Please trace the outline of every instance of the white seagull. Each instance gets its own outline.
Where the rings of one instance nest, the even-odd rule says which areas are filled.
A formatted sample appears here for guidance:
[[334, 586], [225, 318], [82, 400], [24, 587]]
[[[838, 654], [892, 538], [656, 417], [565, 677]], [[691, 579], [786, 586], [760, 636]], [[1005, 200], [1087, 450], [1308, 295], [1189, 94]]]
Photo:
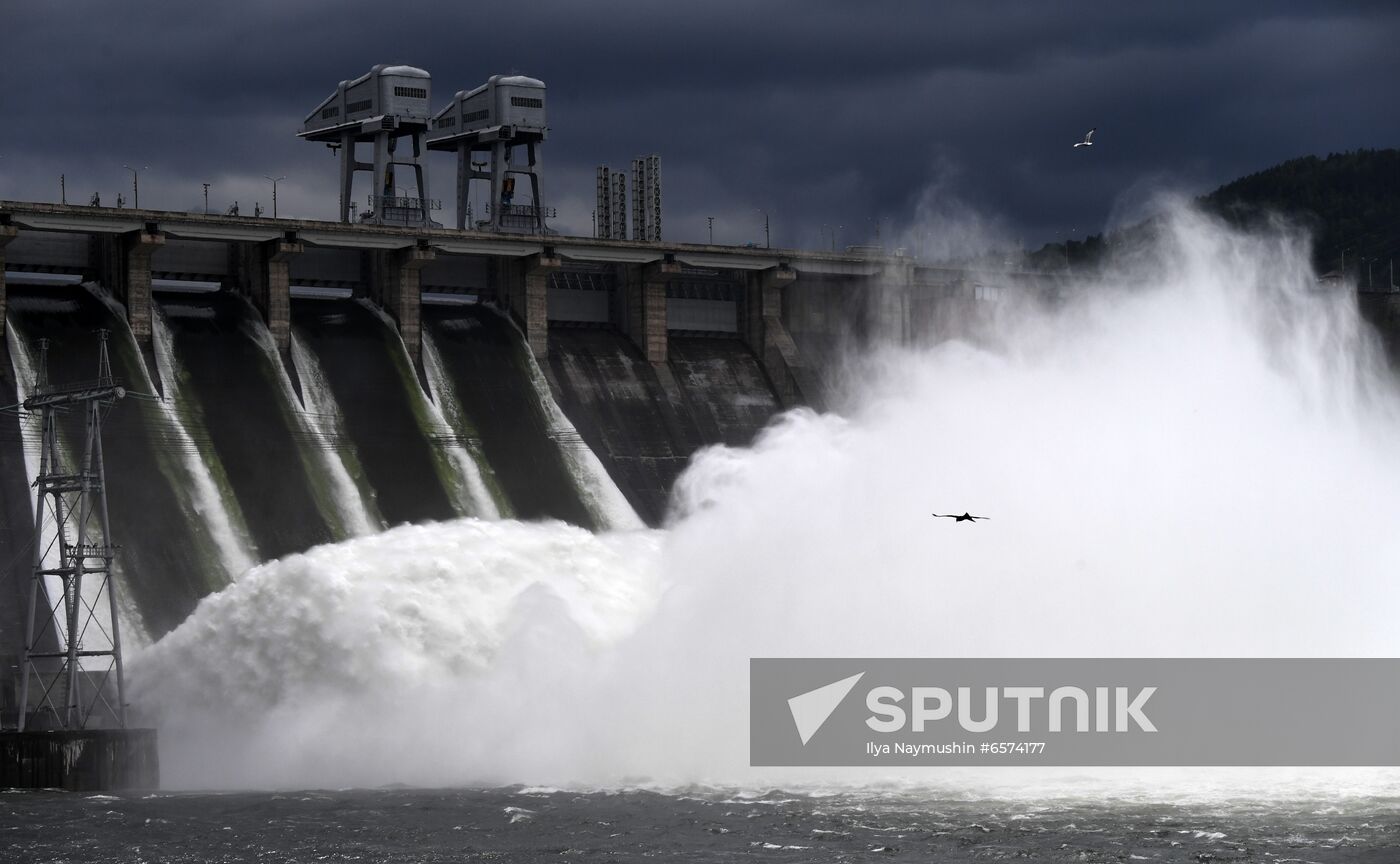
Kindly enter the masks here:
[[1077, 148], [1080, 147], [1093, 145], [1092, 138], [1096, 130], [1096, 127], [1089, 130], [1084, 137], [1083, 141], [1074, 144], [1073, 147]]

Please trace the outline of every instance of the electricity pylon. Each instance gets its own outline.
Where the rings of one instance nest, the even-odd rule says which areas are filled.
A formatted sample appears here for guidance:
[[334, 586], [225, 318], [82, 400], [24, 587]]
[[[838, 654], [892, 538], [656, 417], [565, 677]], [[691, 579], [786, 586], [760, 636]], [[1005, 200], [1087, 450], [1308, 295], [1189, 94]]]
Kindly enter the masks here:
[[[113, 379], [108, 353], [108, 331], [101, 331], [97, 381], [61, 387], [50, 386], [47, 373], [48, 340], [42, 338], [34, 389], [21, 407], [40, 414], [42, 433], [36, 492], [33, 569], [22, 667], [18, 727], [76, 730], [105, 725], [126, 726], [124, 683], [116, 593], [112, 573], [114, 547], [111, 542], [101, 431], [105, 414], [128, 393]], [[65, 459], [58, 440], [57, 413], [71, 410], [81, 411], [86, 421], [82, 447], [76, 460]], [[30, 712], [31, 680], [38, 686], [37, 706]]]

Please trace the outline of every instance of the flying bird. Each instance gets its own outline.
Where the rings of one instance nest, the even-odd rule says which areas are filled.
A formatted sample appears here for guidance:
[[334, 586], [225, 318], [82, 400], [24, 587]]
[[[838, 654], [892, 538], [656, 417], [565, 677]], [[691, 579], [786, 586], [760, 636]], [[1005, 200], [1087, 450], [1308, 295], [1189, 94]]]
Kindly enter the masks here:
[[1096, 131], [1096, 127], [1090, 129], [1085, 135], [1083, 140], [1073, 145], [1076, 148], [1086, 146], [1093, 146], [1092, 137]]
[[987, 520], [991, 517], [975, 516], [966, 512], [960, 515], [950, 514], [931, 514], [932, 516], [940, 518], [951, 518], [958, 522], [968, 521], [973, 522], [980, 520]]

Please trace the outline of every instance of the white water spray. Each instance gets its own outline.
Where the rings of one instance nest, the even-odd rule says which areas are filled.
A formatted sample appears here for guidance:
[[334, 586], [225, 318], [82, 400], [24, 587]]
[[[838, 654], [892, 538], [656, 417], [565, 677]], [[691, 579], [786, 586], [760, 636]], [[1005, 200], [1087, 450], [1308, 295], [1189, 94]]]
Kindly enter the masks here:
[[[1154, 264], [1093, 285], [1057, 312], [1008, 307], [998, 317], [998, 351], [957, 343], [877, 354], [846, 417], [790, 413], [747, 449], [716, 447], [699, 454], [677, 489], [678, 509], [667, 532], [589, 535], [567, 526], [464, 522], [409, 528], [265, 565], [252, 577], [203, 603], [187, 622], [133, 663], [138, 699], [162, 719], [166, 776], [177, 785], [320, 785], [418, 783], [686, 784], [825, 786], [889, 779], [890, 772], [765, 772], [747, 767], [747, 661], [754, 656], [1395, 656], [1400, 537], [1385, 527], [1400, 521], [1400, 397], [1349, 295], [1319, 294], [1299, 238], [1244, 236], [1186, 211], [1174, 213]], [[928, 514], [969, 510], [994, 521], [961, 526]], [[988, 788], [1008, 781], [957, 774], [957, 781]], [[1095, 795], [1113, 785], [1099, 778], [1072, 788]], [[1198, 771], [1176, 779], [1177, 788], [1210, 781]], [[916, 784], [948, 783], [918, 772], [902, 776]], [[1367, 787], [1395, 786], [1393, 771]], [[1257, 773], [1242, 788], [1261, 792]]]
[[[436, 345], [429, 331], [425, 327], [421, 332], [424, 370], [430, 390], [429, 406], [435, 420], [439, 421], [443, 428], [461, 436], [467, 428], [452, 383], [444, 368]], [[501, 517], [500, 506], [485, 481], [483, 469], [490, 470], [489, 465], [478, 444], [469, 438], [465, 445], [454, 442], [448, 450], [457, 464], [476, 513], [482, 518], [497, 519]]]
[[301, 411], [301, 404], [271, 334], [258, 316], [250, 316], [252, 336], [278, 372], [284, 398], [303, 434], [313, 440], [339, 442], [336, 447], [316, 446], [311, 448], [323, 474], [331, 483], [334, 507], [344, 529], [354, 536], [363, 536], [382, 529], [386, 523], [377, 512], [368, 483], [363, 488], [354, 478], [363, 476], [353, 445], [345, 432], [341, 413], [315, 354], [307, 349], [295, 333], [291, 334], [291, 358], [301, 383], [305, 409]]
[[[421, 430], [433, 445], [431, 451], [458, 513], [485, 518], [499, 518], [500, 511], [485, 482], [479, 466], [473, 456], [457, 439], [457, 434], [434, 399], [425, 397], [418, 385], [415, 366], [394, 320], [382, 309], [362, 298], [361, 305], [375, 315], [387, 327], [398, 350], [397, 360], [405, 377], [405, 386], [413, 403], [422, 413], [418, 415]], [[422, 332], [425, 342], [424, 352], [426, 356], [426, 332]]]
[[[639, 517], [593, 451], [586, 445], [574, 426], [555, 401], [546, 377], [527, 344], [521, 348], [528, 362], [530, 380], [548, 424], [548, 433], [559, 447], [582, 502], [602, 528], [619, 531], [637, 530], [645, 527], [643, 520]], [[523, 342], [525, 337], [513, 320], [506, 316]]]
[[[211, 465], [222, 475], [222, 468], [211, 448], [197, 448], [176, 405], [183, 402], [188, 410], [188, 400], [181, 397], [178, 372], [173, 350], [173, 338], [163, 314], [156, 304], [152, 304], [152, 335], [158, 374], [161, 380], [160, 392], [166, 395], [158, 403], [162, 418], [174, 440], [188, 483], [174, 483], [174, 488], [187, 490], [189, 504], [197, 515], [198, 520], [207, 526], [228, 579], [232, 581], [254, 564], [256, 558], [249, 534], [235, 501], [226, 499], [211, 470]], [[89, 284], [88, 289], [111, 308], [114, 316], [125, 325], [126, 311], [104, 290]], [[138, 359], [142, 354], [129, 327], [123, 326], [121, 330], [129, 341], [130, 349]], [[143, 364], [138, 362], [148, 392], [153, 393], [157, 390]]]

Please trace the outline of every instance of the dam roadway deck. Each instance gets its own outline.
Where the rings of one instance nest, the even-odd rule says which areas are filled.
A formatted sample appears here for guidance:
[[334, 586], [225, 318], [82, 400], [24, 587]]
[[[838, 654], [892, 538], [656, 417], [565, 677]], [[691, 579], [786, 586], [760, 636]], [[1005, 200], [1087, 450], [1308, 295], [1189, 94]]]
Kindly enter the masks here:
[[[439, 228], [405, 228], [349, 223], [0, 201], [0, 265], [19, 273], [64, 274], [103, 284], [126, 308], [133, 335], [144, 348], [150, 344], [152, 280], [211, 282], [245, 295], [261, 313], [280, 352], [290, 351], [291, 286], [345, 289], [378, 305], [393, 319], [413, 360], [421, 366], [422, 294], [466, 294], [497, 302], [518, 322], [536, 359], [548, 357], [551, 325], [609, 325], [626, 334], [650, 363], [666, 362], [669, 332], [739, 337], [755, 352], [785, 404], [819, 401], [817, 394], [802, 392], [808, 376], [782, 323], [783, 292], [800, 278], [858, 284], [909, 281], [914, 262], [897, 256], [497, 233]], [[0, 274], [0, 328], [4, 327], [5, 282]]]

